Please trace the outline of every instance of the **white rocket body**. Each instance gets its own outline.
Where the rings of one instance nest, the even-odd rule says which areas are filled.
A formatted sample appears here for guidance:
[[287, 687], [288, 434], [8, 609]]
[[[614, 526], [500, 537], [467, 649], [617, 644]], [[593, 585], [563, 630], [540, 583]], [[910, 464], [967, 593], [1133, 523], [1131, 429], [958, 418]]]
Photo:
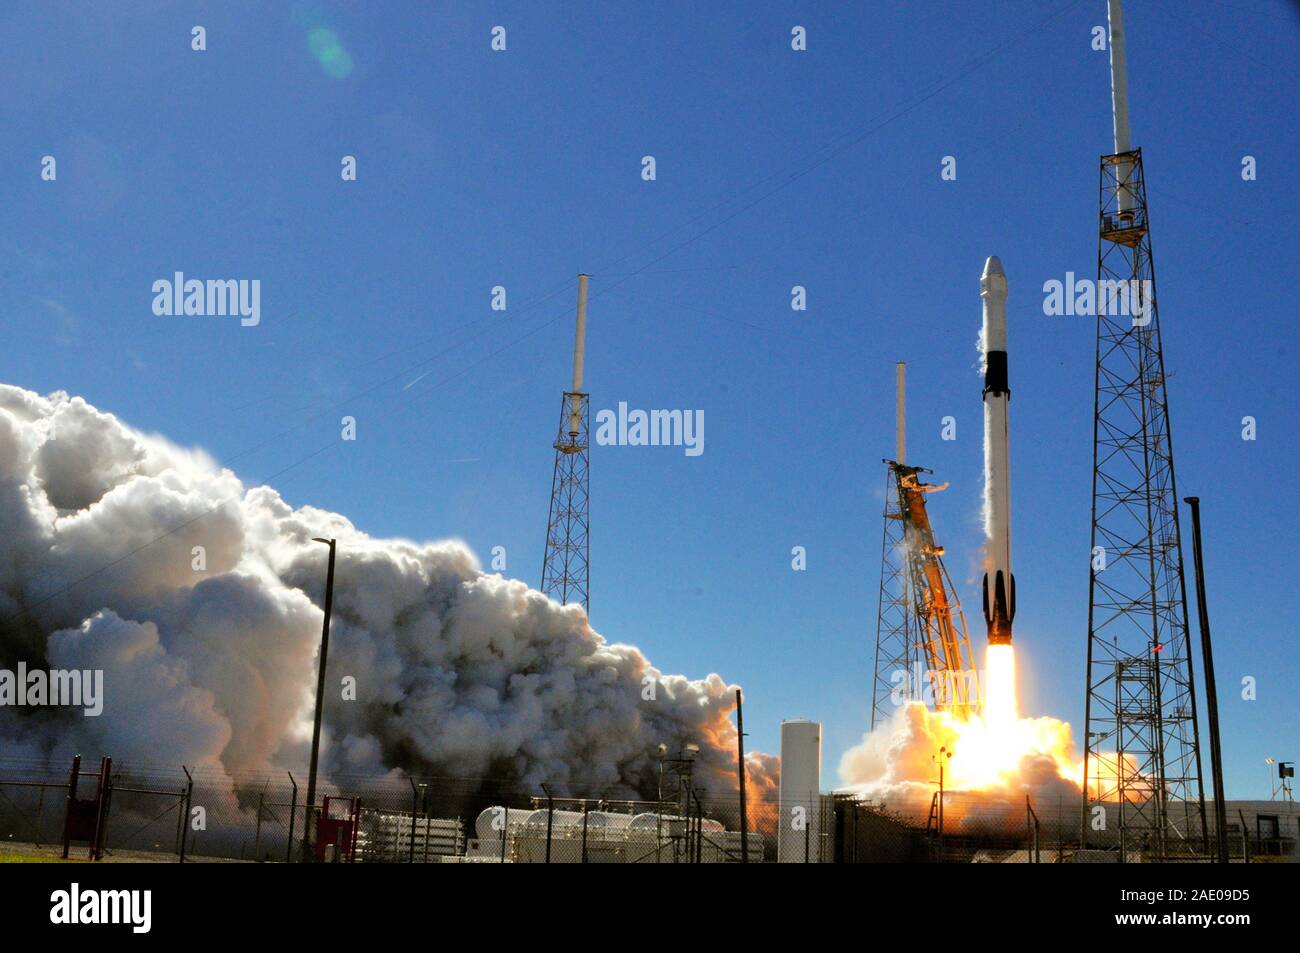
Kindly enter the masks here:
[[985, 570], [983, 584], [983, 610], [988, 629], [988, 644], [1010, 644], [1015, 607], [1015, 584], [1011, 569], [1008, 406], [1010, 398], [1007, 369], [1007, 341], [1006, 308], [1008, 285], [1000, 260], [991, 256], [986, 262], [980, 283], [983, 313], [984, 385], [983, 389], [984, 419], [986, 519]]

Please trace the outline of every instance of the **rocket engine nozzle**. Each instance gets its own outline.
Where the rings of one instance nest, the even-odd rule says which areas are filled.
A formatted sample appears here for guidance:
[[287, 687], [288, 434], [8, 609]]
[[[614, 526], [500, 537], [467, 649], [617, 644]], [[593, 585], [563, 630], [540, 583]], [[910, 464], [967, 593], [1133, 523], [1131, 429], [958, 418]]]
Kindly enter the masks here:
[[1015, 612], [1015, 580], [1013, 575], [1007, 577], [1001, 570], [997, 570], [990, 585], [990, 574], [985, 574], [983, 582], [983, 611], [988, 630], [988, 644], [1010, 644], [1012, 640], [1012, 624]]

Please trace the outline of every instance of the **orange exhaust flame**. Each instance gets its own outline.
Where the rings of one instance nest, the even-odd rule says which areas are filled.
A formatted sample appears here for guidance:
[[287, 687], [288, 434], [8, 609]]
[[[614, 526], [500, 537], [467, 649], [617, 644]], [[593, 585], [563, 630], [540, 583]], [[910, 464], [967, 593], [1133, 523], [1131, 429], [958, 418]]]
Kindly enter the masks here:
[[[1083, 762], [1076, 752], [1069, 723], [1052, 717], [1022, 718], [1018, 712], [1015, 657], [1013, 645], [991, 645], [986, 654], [983, 715], [961, 718], [948, 711], [931, 711], [919, 702], [908, 703], [893, 719], [865, 737], [841, 759], [840, 774], [845, 782], [865, 795], [928, 800], [938, 778], [936, 756], [943, 749], [945, 791], [1032, 793], [1053, 798], [1079, 795], [1083, 779]], [[1090, 764], [1089, 793], [1115, 796], [1117, 763], [1114, 754]], [[1126, 775], [1132, 777], [1137, 771], [1130, 757], [1125, 757]]]

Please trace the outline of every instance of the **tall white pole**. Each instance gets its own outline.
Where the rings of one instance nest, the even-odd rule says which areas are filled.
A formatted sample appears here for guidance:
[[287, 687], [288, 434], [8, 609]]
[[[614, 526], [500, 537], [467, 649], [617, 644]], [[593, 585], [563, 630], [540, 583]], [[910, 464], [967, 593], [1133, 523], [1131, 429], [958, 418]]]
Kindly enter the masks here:
[[[1110, 38], [1110, 62], [1112, 85], [1113, 129], [1114, 153], [1118, 154], [1131, 151], [1128, 108], [1128, 93], [1122, 0], [1108, 0], [1108, 15]], [[1120, 213], [1130, 212], [1134, 204], [1131, 190], [1126, 186], [1121, 186], [1118, 197]], [[1122, 163], [1118, 170], [1121, 184], [1128, 181], [1132, 163]]]
[[572, 387], [570, 401], [571, 405], [569, 434], [575, 438], [580, 430], [581, 391], [582, 387], [585, 350], [585, 333], [588, 284], [589, 276], [581, 273], [578, 277], [578, 295], [577, 318]]
[[905, 362], [897, 362], [896, 367], [896, 426], [897, 432], [896, 463], [903, 465], [905, 461]]

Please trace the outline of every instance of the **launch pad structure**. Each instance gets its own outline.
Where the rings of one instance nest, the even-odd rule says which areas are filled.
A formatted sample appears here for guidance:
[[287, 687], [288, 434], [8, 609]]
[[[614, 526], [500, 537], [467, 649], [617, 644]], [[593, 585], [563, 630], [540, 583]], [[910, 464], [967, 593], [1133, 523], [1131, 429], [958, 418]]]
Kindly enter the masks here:
[[[919, 680], [923, 671], [931, 690], [934, 709], [965, 718], [981, 710], [978, 676], [964, 614], [943, 560], [944, 549], [936, 543], [925, 502], [926, 495], [948, 487], [921, 483], [920, 475], [931, 471], [905, 463], [905, 364], [897, 364], [897, 414], [898, 442], [895, 460], [884, 460], [887, 470], [880, 584], [872, 695], [871, 728], [891, 717], [902, 701], [926, 700], [918, 696]], [[897, 684], [901, 673], [904, 685]]]
[[554, 444], [555, 460], [541, 585], [540, 590], [562, 604], [579, 603], [589, 612], [589, 468], [590, 432], [589, 395], [582, 390], [585, 349], [585, 335], [588, 276], [582, 273], [578, 278], [578, 302], [572, 387], [563, 394], [559, 430]]
[[[1172, 859], [1209, 851], [1173, 457], [1142, 152], [1130, 147], [1122, 13], [1119, 0], [1109, 0], [1115, 152], [1101, 157], [1094, 424], [1094, 450], [1084, 774], [1081, 841], [1085, 846], [1101, 812], [1118, 820], [1120, 858], [1141, 839], [1152, 859]], [[1107, 307], [1106, 290], [1136, 288], [1139, 307], [1126, 309]]]

